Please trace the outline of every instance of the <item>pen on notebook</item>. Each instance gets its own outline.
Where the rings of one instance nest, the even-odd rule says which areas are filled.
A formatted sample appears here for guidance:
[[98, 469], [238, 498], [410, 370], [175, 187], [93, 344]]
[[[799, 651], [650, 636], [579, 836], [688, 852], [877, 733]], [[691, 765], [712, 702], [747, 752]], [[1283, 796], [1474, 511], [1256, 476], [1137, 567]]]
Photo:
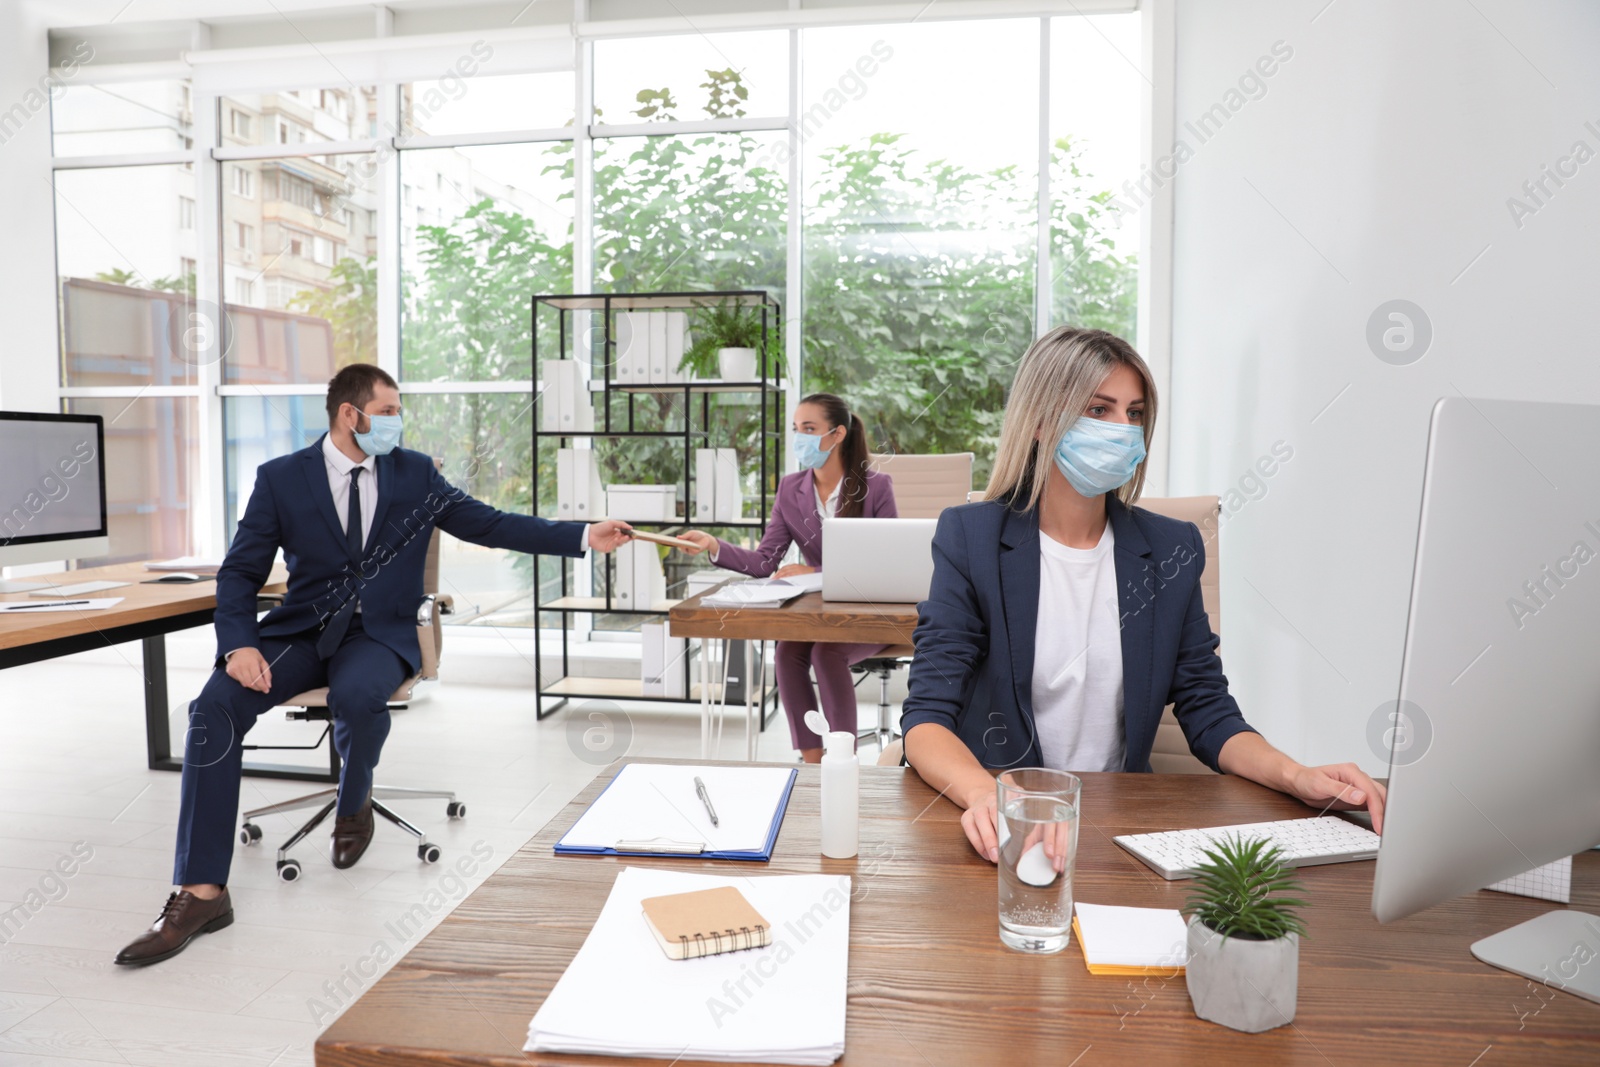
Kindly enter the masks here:
[[705, 808], [714, 827], [719, 827], [718, 817], [713, 807], [704, 783], [699, 776], [695, 776], [694, 780], [697, 793]]
[[18, 604], [11, 604], [5, 605], [3, 610], [10, 611], [40, 608], [85, 605], [91, 601], [85, 600], [77, 600], [75, 601], [47, 602]]

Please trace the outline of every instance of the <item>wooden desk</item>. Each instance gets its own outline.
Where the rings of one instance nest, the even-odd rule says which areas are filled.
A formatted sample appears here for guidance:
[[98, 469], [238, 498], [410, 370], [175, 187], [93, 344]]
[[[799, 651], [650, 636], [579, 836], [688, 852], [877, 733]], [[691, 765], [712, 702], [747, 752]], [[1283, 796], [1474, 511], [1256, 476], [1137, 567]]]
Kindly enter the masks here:
[[[1058, 1067], [1121, 1063], [1365, 1065], [1594, 1064], [1600, 1044], [1600, 1007], [1490, 968], [1471, 957], [1469, 942], [1551, 909], [1550, 902], [1480, 891], [1380, 928], [1370, 913], [1372, 862], [1304, 868], [1309, 936], [1302, 944], [1297, 1016], [1292, 1025], [1257, 1035], [1239, 1034], [1195, 1017], [1182, 979], [1089, 976], [1076, 943], [1057, 956], [1033, 957], [1010, 952], [997, 939], [995, 868], [972, 853], [959, 828], [959, 811], [905, 769], [862, 767], [861, 856], [848, 862], [820, 857], [818, 769], [803, 766], [771, 864], [553, 855], [550, 848], [611, 776], [608, 769], [371, 988], [316, 1042], [316, 1063], [322, 1067], [662, 1063], [520, 1052], [528, 1023], [582, 943], [622, 865], [724, 873], [849, 873], [857, 880], [851, 914], [845, 1065], [1049, 1064]], [[1166, 883], [1112, 842], [1114, 834], [1311, 815], [1310, 808], [1241, 779], [1221, 776], [1085, 774], [1076, 895], [1090, 902], [1178, 908], [1191, 883]], [[1574, 861], [1574, 907], [1600, 911], [1600, 854], [1590, 852]]]
[[[182, 756], [173, 757], [170, 733], [165, 642], [165, 634], [211, 624], [216, 606], [214, 581], [170, 585], [143, 583], [154, 576], [140, 562], [35, 576], [19, 580], [47, 580], [64, 586], [99, 580], [129, 582], [123, 587], [85, 595], [96, 598], [122, 597], [122, 602], [106, 610], [0, 613], [0, 669], [135, 641], [141, 641], [148, 765], [150, 769], [180, 771]], [[314, 781], [335, 781], [335, 774], [294, 766], [245, 763], [246, 775]], [[262, 592], [284, 592], [286, 573], [276, 569]], [[0, 595], [0, 602], [35, 602], [39, 599], [23, 593]]]
[[[713, 687], [706, 682], [716, 678], [710, 655], [711, 641], [744, 640], [757, 643], [782, 640], [815, 642], [910, 645], [918, 614], [914, 604], [824, 602], [820, 593], [807, 593], [780, 607], [734, 609], [703, 606], [704, 593], [682, 601], [670, 609], [667, 617], [673, 637], [700, 638], [706, 644], [699, 659], [702, 724], [702, 758], [710, 755]], [[755, 760], [759, 710], [749, 698], [751, 687], [746, 685], [746, 759]], [[750, 679], [754, 667], [760, 667], [759, 677], [765, 677], [764, 655], [753, 665], [747, 655], [745, 677]]]
[[708, 638], [910, 645], [917, 620], [916, 604], [889, 604], [825, 602], [819, 593], [807, 593], [779, 608], [736, 609], [705, 607], [701, 602], [706, 593], [684, 600], [669, 610], [668, 618], [673, 636]]

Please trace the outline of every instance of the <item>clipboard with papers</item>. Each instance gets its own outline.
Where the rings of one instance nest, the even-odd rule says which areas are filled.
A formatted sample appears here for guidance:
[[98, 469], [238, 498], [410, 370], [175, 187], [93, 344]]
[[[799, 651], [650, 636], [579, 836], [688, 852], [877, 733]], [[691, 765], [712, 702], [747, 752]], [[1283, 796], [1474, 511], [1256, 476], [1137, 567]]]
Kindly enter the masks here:
[[[633, 763], [624, 765], [554, 847], [555, 854], [586, 855], [686, 856], [708, 859], [770, 861], [797, 775], [795, 768]], [[719, 816], [715, 825], [697, 793], [695, 779], [702, 780]]]

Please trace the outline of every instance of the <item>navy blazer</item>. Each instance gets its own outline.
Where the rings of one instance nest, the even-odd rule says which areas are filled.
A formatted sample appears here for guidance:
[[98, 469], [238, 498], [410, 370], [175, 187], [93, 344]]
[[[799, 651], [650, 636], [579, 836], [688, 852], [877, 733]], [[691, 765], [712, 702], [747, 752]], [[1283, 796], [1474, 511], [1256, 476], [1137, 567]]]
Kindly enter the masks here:
[[[471, 497], [445, 480], [427, 454], [400, 448], [376, 458], [377, 508], [361, 558], [351, 553], [332, 499], [321, 438], [311, 446], [258, 466], [255, 486], [216, 580], [218, 660], [237, 648], [258, 647], [261, 637], [279, 637], [317, 629], [353, 596], [359, 596], [363, 631], [396, 652], [414, 673], [421, 666], [416, 617], [422, 597], [427, 548], [435, 526], [467, 542], [522, 552], [581, 557], [583, 522], [561, 522], [502, 512]], [[285, 601], [257, 622], [256, 598], [281, 547], [290, 576]]]
[[[922, 722], [938, 723], [956, 733], [986, 768], [1043, 765], [1034, 725], [1031, 695], [1040, 583], [1038, 510], [1018, 512], [995, 500], [946, 508], [939, 521], [932, 548], [935, 567], [928, 601], [921, 602], [902, 722], [905, 731]], [[1127, 506], [1107, 494], [1119, 598], [1124, 685], [1125, 771], [1150, 771], [1149, 757], [1164, 707], [1171, 702], [1192, 753], [1215, 770], [1222, 745], [1236, 733], [1250, 730], [1227, 687], [1199, 587], [1205, 548], [1195, 525]]]

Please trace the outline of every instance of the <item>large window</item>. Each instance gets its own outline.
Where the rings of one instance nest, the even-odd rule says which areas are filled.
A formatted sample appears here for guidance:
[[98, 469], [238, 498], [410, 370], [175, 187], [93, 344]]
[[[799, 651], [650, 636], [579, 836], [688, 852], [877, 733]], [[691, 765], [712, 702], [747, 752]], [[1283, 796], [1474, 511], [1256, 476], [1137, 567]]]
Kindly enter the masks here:
[[[554, 445], [533, 451], [531, 399], [539, 375], [529, 315], [533, 295], [577, 291], [767, 289], [783, 306], [786, 330], [774, 338], [792, 391], [838, 391], [862, 414], [879, 451], [975, 451], [982, 485], [1016, 363], [1034, 335], [1065, 321], [1134, 334], [1140, 236], [1138, 14], [967, 20], [603, 39], [575, 51], [579, 72], [488, 73], [489, 39], [435, 80], [199, 96], [177, 79], [90, 85], [83, 73], [53, 101], [63, 404], [117, 418], [108, 446], [128, 488], [112, 533], [118, 556], [184, 551], [192, 539], [146, 517], [180, 495], [196, 509], [179, 524], [231, 534], [260, 462], [310, 444], [325, 430], [324, 383], [343, 364], [375, 361], [400, 379], [407, 409], [406, 445], [438, 456], [454, 484], [500, 508], [552, 513]], [[444, 540], [443, 583], [479, 622], [531, 625], [529, 560]], [[643, 482], [677, 477], [678, 447], [641, 440], [598, 449], [607, 480]], [[682, 396], [661, 392], [630, 401], [637, 428], [680, 427]], [[758, 448], [750, 408], [719, 399], [711, 415], [739, 447]], [[567, 348], [603, 358], [590, 324], [574, 322]], [[198, 473], [218, 454], [223, 500]], [[555, 335], [555, 317], [539, 323], [541, 342]]]

